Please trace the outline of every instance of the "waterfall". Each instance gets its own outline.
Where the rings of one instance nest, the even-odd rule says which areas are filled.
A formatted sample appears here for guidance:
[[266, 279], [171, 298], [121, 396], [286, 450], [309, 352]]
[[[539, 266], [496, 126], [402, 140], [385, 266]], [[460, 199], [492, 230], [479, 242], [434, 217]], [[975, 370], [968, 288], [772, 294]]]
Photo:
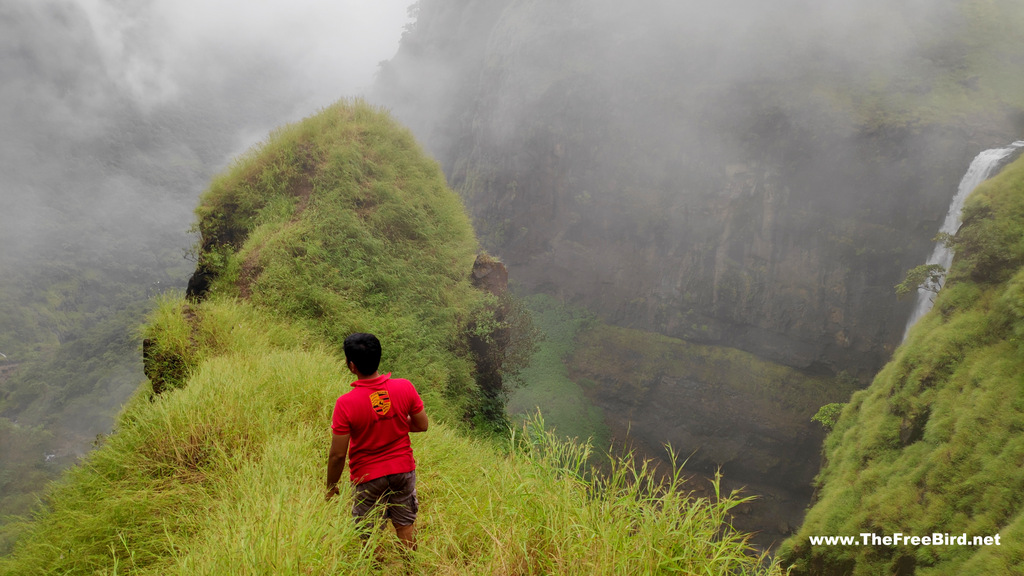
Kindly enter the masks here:
[[[961, 212], [967, 196], [982, 182], [991, 176], [995, 170], [1001, 166], [1001, 161], [1018, 149], [1024, 147], [1024, 141], [1017, 141], [1007, 147], [985, 150], [973, 160], [964, 176], [952, 201], [943, 224], [939, 231], [941, 233], [955, 234], [961, 224]], [[906, 325], [903, 337], [905, 339], [911, 328], [921, 317], [931, 309], [933, 292], [919, 288], [915, 307]], [[939, 241], [925, 264], [938, 264], [948, 271], [953, 259], [953, 251]]]

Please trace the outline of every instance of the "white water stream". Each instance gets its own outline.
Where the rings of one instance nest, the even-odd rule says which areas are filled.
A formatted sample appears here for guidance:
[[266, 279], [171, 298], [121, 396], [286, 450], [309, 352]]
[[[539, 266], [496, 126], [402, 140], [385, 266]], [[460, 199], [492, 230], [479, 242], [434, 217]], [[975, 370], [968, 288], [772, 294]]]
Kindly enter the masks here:
[[[978, 185], [991, 176], [1002, 160], [1018, 149], [1024, 147], [1024, 141], [1017, 141], [1007, 147], [985, 150], [975, 157], [962, 180], [950, 206], [943, 224], [939, 231], [941, 233], [955, 234], [961, 225], [961, 214], [966, 198]], [[916, 305], [906, 325], [903, 337], [905, 339], [911, 328], [933, 305], [934, 292], [919, 288]], [[925, 264], [938, 264], [948, 271], [953, 259], [953, 251], [939, 241]]]

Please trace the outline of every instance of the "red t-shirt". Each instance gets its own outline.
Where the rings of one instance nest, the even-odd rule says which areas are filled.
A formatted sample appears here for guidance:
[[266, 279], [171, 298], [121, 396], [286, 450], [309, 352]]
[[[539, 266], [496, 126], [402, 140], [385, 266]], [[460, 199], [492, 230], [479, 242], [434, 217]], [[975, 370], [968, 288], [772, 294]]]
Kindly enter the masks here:
[[334, 409], [332, 421], [332, 432], [337, 435], [351, 434], [349, 453], [350, 479], [355, 483], [363, 483], [386, 475], [409, 472], [416, 469], [409, 436], [409, 415], [418, 413], [424, 409], [424, 404], [411, 382], [404, 379], [393, 379], [389, 373], [375, 378], [358, 380], [352, 383], [352, 390], [338, 398]]

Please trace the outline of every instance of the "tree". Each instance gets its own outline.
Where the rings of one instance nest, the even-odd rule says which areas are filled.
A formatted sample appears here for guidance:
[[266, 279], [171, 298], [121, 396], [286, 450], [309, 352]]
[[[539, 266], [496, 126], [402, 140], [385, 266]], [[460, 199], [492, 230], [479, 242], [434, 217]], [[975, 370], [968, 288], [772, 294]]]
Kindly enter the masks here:
[[919, 289], [923, 289], [937, 294], [941, 288], [946, 274], [945, 268], [939, 264], [926, 264], [915, 267], [909, 270], [906, 275], [904, 281], [894, 286], [898, 298], [901, 298]]
[[813, 421], [819, 422], [829, 433], [834, 427], [846, 403], [830, 403], [821, 407], [811, 419]]

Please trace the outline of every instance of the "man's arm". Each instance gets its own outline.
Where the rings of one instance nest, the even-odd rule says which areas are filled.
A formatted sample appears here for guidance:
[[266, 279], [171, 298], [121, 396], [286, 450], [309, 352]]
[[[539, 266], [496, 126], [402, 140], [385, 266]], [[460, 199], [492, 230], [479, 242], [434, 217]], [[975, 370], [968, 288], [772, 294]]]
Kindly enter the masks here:
[[409, 418], [410, 432], [422, 432], [427, 431], [429, 424], [425, 410], [420, 410], [419, 412], [410, 415]]
[[326, 499], [329, 500], [339, 492], [337, 485], [343, 473], [350, 440], [350, 434], [341, 435], [332, 434], [332, 441], [328, 456], [327, 469], [327, 488]]

